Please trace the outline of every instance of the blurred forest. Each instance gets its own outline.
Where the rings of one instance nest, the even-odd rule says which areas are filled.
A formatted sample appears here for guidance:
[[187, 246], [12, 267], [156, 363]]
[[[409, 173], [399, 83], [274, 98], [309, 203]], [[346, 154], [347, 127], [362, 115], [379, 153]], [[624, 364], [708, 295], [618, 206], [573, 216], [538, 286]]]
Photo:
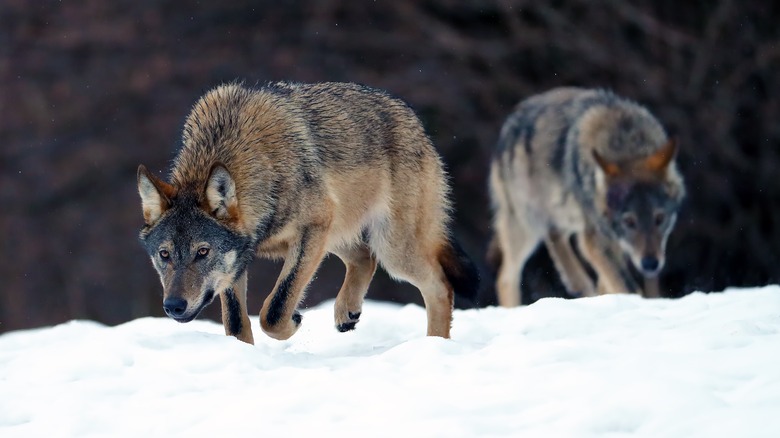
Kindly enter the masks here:
[[[780, 282], [780, 180], [776, 170], [780, 164], [780, 2], [761, 0], [680, 1], [676, 0], [466, 1], [221, 1], [78, 0], [58, 1], [3, 0], [0, 4], [0, 326], [0, 331], [60, 323], [72, 318], [88, 318], [111, 324], [149, 315], [162, 316], [159, 279], [136, 238], [142, 219], [135, 174], [140, 162], [166, 176], [189, 108], [204, 91], [222, 82], [242, 79], [251, 84], [274, 80], [358, 82], [385, 89], [409, 102], [421, 117], [451, 172], [456, 206], [456, 232], [476, 261], [482, 262], [491, 227], [486, 184], [488, 162], [501, 125], [518, 100], [559, 85], [605, 87], [645, 104], [680, 141], [679, 161], [688, 186], [688, 199], [668, 246], [668, 263], [661, 278], [663, 294], [673, 298], [696, 290], [719, 291], [730, 286], [761, 285]], [[561, 285], [543, 249], [539, 250], [526, 270], [526, 286], [533, 298], [561, 294]], [[327, 258], [309, 290], [306, 306], [335, 296], [345, 271], [338, 258]], [[254, 315], [275, 281], [281, 264], [256, 260], [250, 272], [250, 310]], [[378, 273], [369, 291], [368, 298], [421, 303], [418, 291]], [[488, 270], [480, 304], [496, 303]], [[218, 303], [206, 315], [218, 319]]]

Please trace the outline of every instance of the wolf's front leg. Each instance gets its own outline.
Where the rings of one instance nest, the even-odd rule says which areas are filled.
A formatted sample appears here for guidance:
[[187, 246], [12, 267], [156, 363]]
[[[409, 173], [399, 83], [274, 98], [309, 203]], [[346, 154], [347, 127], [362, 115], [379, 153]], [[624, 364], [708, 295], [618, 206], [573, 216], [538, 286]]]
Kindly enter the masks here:
[[594, 231], [589, 230], [580, 234], [580, 246], [589, 262], [598, 275], [597, 288], [599, 294], [616, 293], [632, 293], [641, 294], [641, 288], [634, 278], [623, 259], [620, 249], [614, 244]]
[[320, 226], [310, 226], [301, 230], [298, 242], [290, 246], [279, 278], [272, 292], [265, 300], [260, 313], [260, 322], [262, 330], [270, 337], [281, 340], [288, 339], [296, 332], [302, 321], [302, 316], [296, 309], [303, 297], [304, 291], [318, 267], [325, 254], [325, 242], [328, 228]]
[[220, 296], [222, 307], [222, 319], [226, 335], [233, 336], [246, 343], [253, 344], [253, 336], [247, 310], [246, 298], [247, 284], [247, 274], [245, 271], [240, 278], [228, 289], [222, 292]]
[[646, 277], [644, 280], [643, 297], [648, 298], [657, 298], [661, 297], [660, 288], [660, 284], [658, 276], [650, 278]]
[[342, 332], [353, 330], [361, 315], [363, 301], [372, 278], [377, 268], [377, 261], [371, 250], [366, 244], [362, 243], [335, 249], [331, 252], [337, 255], [344, 263], [346, 267], [346, 275], [342, 286], [337, 295], [334, 308], [335, 325], [338, 331]]
[[597, 290], [571, 246], [568, 235], [560, 233], [554, 230], [549, 230], [545, 239], [545, 244], [552, 259], [568, 292], [574, 296], [583, 296], [587, 297], [596, 295]]

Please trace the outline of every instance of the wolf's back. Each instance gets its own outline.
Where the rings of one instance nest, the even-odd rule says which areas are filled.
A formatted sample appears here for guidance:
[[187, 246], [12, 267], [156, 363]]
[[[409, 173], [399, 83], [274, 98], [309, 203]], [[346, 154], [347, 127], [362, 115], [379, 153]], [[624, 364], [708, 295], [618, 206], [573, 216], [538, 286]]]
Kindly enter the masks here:
[[353, 83], [331, 83], [312, 84], [283, 84], [291, 90], [289, 97], [296, 106], [305, 112], [306, 123], [313, 142], [319, 146], [318, 154], [325, 166], [379, 166], [390, 165], [389, 160], [396, 160], [395, 165], [411, 164], [408, 159], [418, 156], [433, 157], [437, 155], [418, 118], [406, 103], [384, 91]]
[[580, 190], [593, 183], [591, 176], [594, 170], [593, 151], [610, 161], [626, 161], [650, 155], [667, 141], [666, 133], [658, 121], [642, 106], [606, 90], [573, 88], [556, 88], [520, 102], [502, 127], [495, 153], [494, 162], [506, 182], [514, 180], [519, 186], [545, 193], [544, 181], [552, 179], [562, 182], [571, 189]]

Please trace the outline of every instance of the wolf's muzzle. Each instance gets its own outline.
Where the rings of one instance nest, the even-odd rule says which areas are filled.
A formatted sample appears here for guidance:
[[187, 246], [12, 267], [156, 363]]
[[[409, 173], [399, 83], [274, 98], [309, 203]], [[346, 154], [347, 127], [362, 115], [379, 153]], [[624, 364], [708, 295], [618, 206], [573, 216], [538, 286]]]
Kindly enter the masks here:
[[178, 322], [183, 323], [189, 322], [195, 319], [205, 307], [211, 303], [215, 296], [215, 292], [213, 289], [209, 289], [200, 303], [197, 308], [189, 312], [187, 311], [188, 307], [188, 302], [182, 298], [169, 297], [164, 300], [163, 305], [164, 310], [167, 315]]

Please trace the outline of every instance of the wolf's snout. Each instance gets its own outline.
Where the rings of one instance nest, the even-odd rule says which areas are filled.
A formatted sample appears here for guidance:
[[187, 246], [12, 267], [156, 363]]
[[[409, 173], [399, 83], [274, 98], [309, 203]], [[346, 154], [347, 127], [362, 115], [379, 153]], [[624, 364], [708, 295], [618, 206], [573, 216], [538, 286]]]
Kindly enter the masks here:
[[646, 256], [641, 259], [641, 267], [643, 272], [648, 275], [655, 274], [658, 270], [660, 266], [660, 263], [657, 257], [651, 256]]
[[175, 318], [181, 318], [186, 311], [187, 307], [187, 301], [181, 298], [171, 297], [164, 300], [163, 305], [164, 310], [166, 314], [170, 317]]

